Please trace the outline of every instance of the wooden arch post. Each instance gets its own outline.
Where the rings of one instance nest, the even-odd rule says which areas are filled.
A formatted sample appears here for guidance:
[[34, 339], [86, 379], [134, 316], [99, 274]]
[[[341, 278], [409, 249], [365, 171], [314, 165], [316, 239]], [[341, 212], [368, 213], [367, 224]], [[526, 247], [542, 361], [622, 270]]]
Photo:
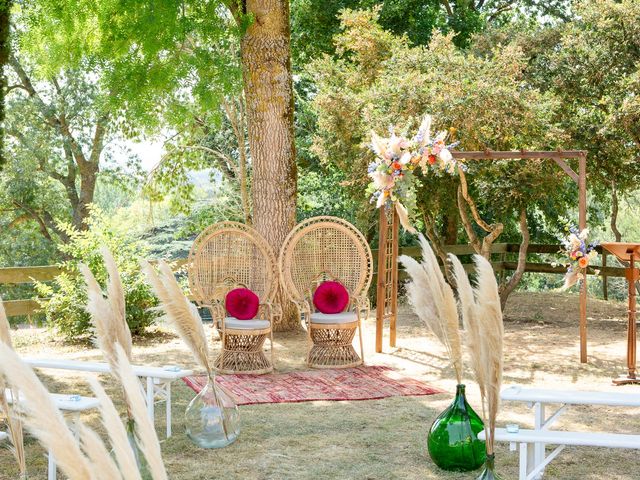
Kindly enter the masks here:
[[[398, 282], [399, 221], [395, 209], [380, 208], [378, 267], [377, 291], [376, 328], [376, 352], [382, 352], [383, 331], [385, 322], [389, 318], [390, 328], [390, 347], [396, 347], [397, 302]], [[451, 152], [454, 158], [460, 160], [505, 160], [548, 159], [554, 160], [562, 169], [578, 186], [579, 230], [586, 228], [587, 220], [586, 152], [581, 150], [533, 151], [496, 151], [486, 150], [465, 152], [459, 151]], [[587, 282], [585, 277], [581, 283], [580, 294], [579, 323], [580, 345], [580, 362], [587, 363]], [[567, 164], [566, 159], [578, 159], [578, 174]]]

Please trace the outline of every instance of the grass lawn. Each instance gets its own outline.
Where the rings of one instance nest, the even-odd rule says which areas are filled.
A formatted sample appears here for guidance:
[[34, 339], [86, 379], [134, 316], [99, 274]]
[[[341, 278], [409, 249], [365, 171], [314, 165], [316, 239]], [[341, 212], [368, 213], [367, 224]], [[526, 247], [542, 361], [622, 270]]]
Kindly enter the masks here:
[[[450, 393], [423, 397], [402, 397], [371, 401], [345, 402], [318, 402], [241, 406], [242, 432], [236, 443], [222, 450], [215, 451], [199, 450], [183, 434], [182, 413], [195, 393], [182, 384], [174, 384], [174, 436], [161, 444], [170, 479], [312, 479], [316, 480], [459, 479], [474, 479], [477, 473], [450, 473], [439, 470], [430, 460], [426, 451], [426, 436], [432, 421], [451, 401], [455, 386], [453, 371], [448, 365], [442, 349], [408, 308], [403, 308], [399, 317], [398, 348], [393, 350], [386, 346], [383, 354], [373, 353], [375, 321], [369, 318], [365, 328], [366, 363], [392, 366], [405, 375], [423, 380]], [[640, 392], [639, 386], [613, 387], [610, 380], [624, 370], [626, 347], [626, 304], [589, 300], [589, 364], [579, 364], [578, 297], [574, 295], [518, 293], [513, 296], [505, 315], [505, 384], [535, 385], [540, 387], [610, 391]], [[568, 447], [547, 469], [545, 479], [633, 480], [639, 478], [639, 451]], [[625, 433], [640, 433], [640, 409], [582, 407], [571, 409], [563, 416], [558, 427]], [[26, 329], [13, 333], [17, 350], [24, 355], [94, 360], [102, 359], [97, 350], [84, 346], [65, 345], [42, 329]], [[194, 363], [188, 351], [176, 337], [161, 330], [162, 335], [138, 341], [134, 349], [134, 363], [158, 365], [177, 364], [193, 367]], [[305, 336], [301, 334], [276, 334], [276, 369], [281, 372], [304, 368]], [[51, 371], [41, 371], [41, 377], [53, 392], [89, 393], [80, 375]], [[27, 438], [29, 479], [46, 479], [46, 460], [43, 449], [31, 438]], [[498, 424], [517, 423], [523, 428], [532, 426], [532, 412], [523, 405], [504, 403]], [[505, 479], [517, 478], [517, 454], [508, 451], [508, 445], [501, 444], [496, 451], [498, 469]], [[17, 473], [7, 447], [0, 449], [0, 479], [14, 479]], [[466, 382], [470, 403], [480, 412], [478, 388], [469, 378]], [[109, 377], [102, 377], [121, 410], [118, 391]], [[156, 409], [157, 421], [162, 436], [164, 405]], [[91, 426], [98, 427], [97, 415], [93, 414], [84, 418]]]

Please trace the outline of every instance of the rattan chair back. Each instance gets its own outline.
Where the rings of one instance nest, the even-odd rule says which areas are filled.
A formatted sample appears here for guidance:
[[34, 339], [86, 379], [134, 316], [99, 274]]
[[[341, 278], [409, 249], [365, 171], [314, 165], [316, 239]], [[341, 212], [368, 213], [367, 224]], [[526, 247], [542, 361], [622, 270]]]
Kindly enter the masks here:
[[188, 275], [191, 292], [198, 305], [212, 305], [224, 303], [224, 299], [229, 290], [241, 286], [251, 289], [259, 298], [261, 302], [273, 302], [278, 286], [277, 266], [275, 257], [270, 247], [259, 233], [247, 225], [236, 222], [220, 222], [207, 227], [195, 240], [190, 252], [188, 262]]
[[321, 216], [307, 219], [296, 226], [288, 235], [281, 250], [278, 263], [283, 291], [294, 301], [301, 302], [308, 300], [318, 284], [325, 280], [335, 280], [341, 282], [348, 290], [353, 299], [367, 294], [372, 278], [372, 256], [370, 248], [362, 233], [347, 221], [336, 217]]

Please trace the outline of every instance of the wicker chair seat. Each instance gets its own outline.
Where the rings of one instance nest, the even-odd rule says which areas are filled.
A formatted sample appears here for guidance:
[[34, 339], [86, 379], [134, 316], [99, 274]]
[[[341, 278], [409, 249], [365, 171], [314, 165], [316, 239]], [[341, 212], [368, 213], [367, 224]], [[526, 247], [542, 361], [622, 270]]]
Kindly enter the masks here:
[[[364, 355], [362, 340], [361, 321], [367, 317], [369, 309], [367, 293], [372, 277], [372, 258], [369, 246], [363, 235], [351, 224], [343, 219], [325, 216], [307, 219], [296, 226], [286, 238], [279, 255], [279, 267], [282, 285], [285, 293], [296, 306], [308, 332], [308, 345], [307, 364], [314, 368], [347, 368], [362, 364]], [[325, 314], [314, 311], [312, 297], [318, 286], [328, 280], [338, 281], [348, 290], [351, 300], [350, 311], [334, 314]], [[356, 352], [352, 344], [357, 331], [359, 335], [360, 355]]]
[[356, 313], [347, 311], [348, 312], [344, 312], [335, 314], [326, 314], [318, 312], [311, 313], [310, 317], [311, 323], [318, 324], [342, 324], [356, 322], [358, 321], [358, 317]]
[[270, 322], [267, 320], [256, 319], [246, 320], [240, 320], [233, 317], [225, 317], [225, 329], [242, 330], [253, 330], [270, 329]]

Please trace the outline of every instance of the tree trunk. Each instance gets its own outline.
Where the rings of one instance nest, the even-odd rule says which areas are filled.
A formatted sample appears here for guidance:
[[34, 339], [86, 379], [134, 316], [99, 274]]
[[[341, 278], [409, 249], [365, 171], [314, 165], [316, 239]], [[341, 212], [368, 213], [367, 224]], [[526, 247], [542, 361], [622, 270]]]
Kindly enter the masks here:
[[[293, 125], [293, 95], [290, 54], [289, 2], [285, 0], [246, 0], [246, 13], [253, 15], [254, 19], [241, 40], [241, 55], [246, 101], [249, 146], [252, 160], [252, 181], [253, 225], [264, 237], [277, 255], [286, 236], [296, 222], [296, 209], [297, 179]], [[282, 321], [274, 326], [276, 330], [290, 330], [299, 328], [300, 322], [296, 316], [290, 314], [292, 308], [284, 308], [285, 312]]]
[[10, 12], [12, 1], [6, 0], [0, 5], [0, 171], [5, 163], [4, 148], [4, 139], [5, 95], [7, 84], [7, 79], [4, 73], [4, 66], [8, 63], [9, 54]]
[[80, 168], [80, 183], [79, 188], [78, 203], [73, 213], [73, 223], [75, 228], [79, 230], [84, 230], [88, 229], [87, 220], [90, 214], [90, 206], [93, 202], [95, 193], [98, 169], [98, 164], [89, 163]]

